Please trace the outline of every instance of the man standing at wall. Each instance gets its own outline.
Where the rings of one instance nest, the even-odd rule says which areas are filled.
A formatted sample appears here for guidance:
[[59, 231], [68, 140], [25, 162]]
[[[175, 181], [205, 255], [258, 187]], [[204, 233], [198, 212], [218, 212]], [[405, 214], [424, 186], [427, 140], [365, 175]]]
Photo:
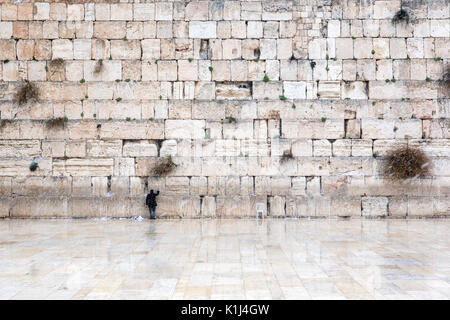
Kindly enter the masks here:
[[156, 207], [157, 205], [156, 198], [159, 194], [159, 191], [156, 192], [158, 193], [154, 193], [153, 188], [148, 195], [147, 193], [146, 202], [146, 204], [149, 208], [150, 215], [150, 219], [155, 219], [156, 217]]

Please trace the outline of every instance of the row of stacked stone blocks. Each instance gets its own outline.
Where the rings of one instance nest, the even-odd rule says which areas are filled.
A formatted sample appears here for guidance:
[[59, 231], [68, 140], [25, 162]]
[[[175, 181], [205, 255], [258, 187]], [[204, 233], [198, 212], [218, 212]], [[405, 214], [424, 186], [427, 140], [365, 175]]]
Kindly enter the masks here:
[[[233, 217], [254, 216], [257, 202], [265, 204], [267, 215], [276, 217], [329, 216], [441, 216], [450, 213], [450, 193], [449, 152], [450, 148], [449, 91], [444, 81], [449, 59], [449, 3], [444, 0], [426, 1], [310, 1], [175, 1], [140, 3], [68, 3], [3, 1], [0, 6], [0, 216], [9, 217], [125, 217], [149, 214], [144, 205], [145, 194], [151, 188], [161, 190], [157, 215], [164, 217]], [[390, 150], [405, 146], [424, 150], [433, 164], [431, 174], [407, 183], [391, 181], [382, 171]], [[21, 105], [17, 104], [17, 93], [27, 80], [38, 89], [39, 98]], [[165, 177], [151, 176], [154, 166], [170, 155], [177, 167]], [[400, 9], [407, 10], [410, 20], [396, 23], [391, 20]], [[37, 163], [37, 169], [30, 172], [31, 163]]]

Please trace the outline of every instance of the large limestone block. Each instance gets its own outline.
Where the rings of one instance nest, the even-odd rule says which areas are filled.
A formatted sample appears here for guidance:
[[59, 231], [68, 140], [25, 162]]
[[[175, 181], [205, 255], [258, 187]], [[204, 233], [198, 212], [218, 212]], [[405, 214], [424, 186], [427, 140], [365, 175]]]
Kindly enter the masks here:
[[202, 161], [202, 175], [210, 177], [211, 176], [215, 177], [216, 176], [227, 176], [233, 174], [231, 168], [230, 170], [231, 165], [231, 161], [229, 157], [209, 157], [207, 158], [203, 158]]
[[141, 46], [140, 41], [134, 40], [111, 40], [111, 57], [114, 59], [141, 59]]
[[442, 215], [449, 216], [450, 214], [450, 197], [434, 197], [433, 204], [433, 214], [438, 215]]
[[344, 83], [341, 88], [342, 89], [341, 96], [342, 94], [342, 99], [368, 99], [368, 86], [366, 82], [358, 81], [353, 81], [355, 82]]
[[146, 140], [135, 141], [131, 140], [132, 141], [124, 141], [123, 148], [123, 156], [126, 157], [154, 157], [158, 155], [158, 150], [157, 145], [153, 142]]
[[264, 100], [270, 99], [271, 100], [278, 100], [279, 98], [283, 93], [283, 83], [281, 82], [276, 82], [270, 81], [272, 82], [254, 82], [253, 85], [253, 99]]
[[5, 198], [0, 198], [0, 218], [4, 218], [9, 217], [9, 213], [11, 205], [11, 204], [13, 200]]
[[178, 195], [185, 195], [185, 196], [189, 195], [189, 186], [190, 182], [188, 177], [167, 177], [166, 180], [166, 194], [171, 195], [173, 194]]
[[344, 136], [344, 119], [326, 119], [324, 122], [320, 121], [312, 121], [302, 120], [298, 121], [282, 120], [282, 135], [284, 138], [303, 139], [301, 138], [314, 139], [338, 139]]
[[216, 200], [217, 209], [216, 210], [216, 216], [219, 217], [229, 218], [232, 217], [246, 217], [251, 216], [251, 208], [250, 197], [235, 197], [231, 198], [227, 197], [217, 197]]
[[[202, 158], [196, 157], [172, 157], [173, 162], [176, 164], [176, 168], [167, 175], [169, 176], [198, 176], [202, 175]], [[153, 169], [160, 159], [156, 157], [147, 157], [145, 158], [136, 158], [136, 176], [150, 176]]]
[[334, 175], [330, 176], [323, 176], [321, 179], [321, 186], [323, 195], [336, 196], [358, 196], [362, 195], [366, 192], [364, 182], [364, 176], [348, 175]]
[[43, 177], [16, 177], [12, 183], [12, 191], [14, 195], [21, 196], [39, 196], [42, 190], [43, 184]]
[[240, 146], [240, 141], [238, 140], [224, 140], [220, 139], [215, 141], [215, 156], [237, 156], [239, 155], [241, 151]]
[[205, 137], [205, 120], [166, 120], [165, 125], [165, 138], [170, 139], [201, 139]]
[[408, 142], [407, 140], [392, 140], [376, 139], [378, 140], [374, 140], [373, 147], [373, 152], [379, 156], [386, 156], [391, 150], [407, 146]]
[[291, 20], [292, 18], [292, 2], [290, 1], [277, 1], [273, 2], [272, 1], [268, 2], [263, 2], [263, 5], [262, 20]]
[[63, 59], [70, 60], [74, 58], [73, 48], [73, 44], [71, 40], [67, 39], [58, 39], [52, 41], [52, 59], [59, 59], [59, 58]]
[[306, 97], [306, 82], [290, 82], [286, 81], [285, 83], [284, 81], [284, 94], [286, 98], [291, 99], [305, 99]]
[[419, 148], [429, 156], [434, 157], [444, 157], [448, 156], [450, 148], [450, 140], [446, 139], [431, 139], [421, 140], [423, 139], [418, 140], [414, 139], [409, 141], [409, 146], [413, 148]]
[[385, 0], [381, 1], [378, 1], [374, 2], [373, 10], [374, 10], [373, 18], [376, 19], [390, 19], [394, 16], [396, 12], [400, 10], [401, 6], [401, 1], [399, 0]]
[[253, 121], [249, 121], [245, 120], [244, 121], [232, 122], [231, 123], [226, 121], [223, 125], [223, 137], [226, 139], [251, 139], [253, 136]]
[[126, 22], [95, 22], [94, 25], [94, 29], [93, 34], [94, 38], [99, 39], [123, 39], [126, 35]]
[[52, 160], [48, 159], [37, 160], [38, 168], [34, 171], [30, 171], [29, 167], [33, 160], [11, 159], [0, 159], [0, 176], [12, 176], [10, 177], [19, 176], [46, 176], [51, 174], [52, 166]]
[[355, 198], [351, 197], [332, 197], [331, 200], [331, 205], [330, 216], [347, 217], [361, 217], [361, 200], [359, 197]]
[[269, 215], [275, 217], [284, 217], [286, 213], [285, 212], [285, 197], [279, 196], [269, 197], [270, 200], [269, 205]]
[[216, 201], [215, 197], [208, 196], [204, 196], [206, 197], [201, 198], [201, 216], [204, 217], [215, 217], [216, 215]]
[[135, 176], [135, 158], [125, 158], [121, 157], [119, 158], [115, 158], [114, 161], [114, 175], [117, 176]]
[[113, 176], [114, 159], [80, 159], [72, 158], [74, 159], [62, 160], [55, 160], [53, 163], [53, 174], [57, 176]]
[[196, 217], [200, 217], [200, 197], [178, 196], [172, 196], [160, 195], [158, 198], [158, 205], [156, 211], [156, 216], [160, 218], [181, 217], [188, 217], [192, 218]]
[[[144, 205], [146, 199], [133, 198], [129, 199], [115, 198], [71, 198], [69, 201], [69, 207], [70, 217], [77, 218], [85, 217], [89, 218], [112, 217], [121, 217], [144, 216], [146, 211]], [[133, 212], [130, 208], [133, 201], [141, 205], [133, 205]]]
[[286, 216], [293, 217], [330, 217], [330, 200], [328, 197], [316, 196], [318, 197], [303, 196], [299, 196], [295, 198], [290, 198], [286, 199]]
[[362, 216], [387, 216], [388, 214], [388, 203], [389, 201], [387, 197], [363, 197], [362, 200]]
[[417, 217], [421, 217], [432, 216], [433, 214], [433, 198], [431, 197], [409, 197], [408, 200], [408, 216]]
[[240, 143], [240, 151], [243, 155], [247, 155], [251, 157], [256, 156], [269, 156], [270, 154], [270, 146], [267, 140], [255, 140], [251, 139], [253, 140], [241, 140]]
[[208, 20], [208, 6], [209, 2], [204, 1], [200, 1], [198, 2], [191, 2], [186, 5], [185, 12], [185, 18], [187, 21], [196, 20]]
[[233, 82], [235, 83], [222, 83], [216, 84], [216, 99], [221, 100], [243, 100], [251, 98], [251, 84], [247, 83]]
[[442, 193], [441, 186], [444, 190], [446, 184], [445, 177], [442, 182], [440, 177], [430, 178], [423, 178], [411, 181], [393, 181], [386, 177], [374, 176], [367, 176], [365, 179], [365, 194], [372, 196], [386, 196], [399, 195], [422, 196], [430, 196]]
[[218, 103], [206, 101], [195, 101], [192, 106], [192, 118], [194, 119], [217, 120], [221, 120], [225, 118], [225, 109], [223, 103]]
[[317, 94], [319, 98], [324, 99], [333, 99], [340, 98], [341, 91], [340, 86], [340, 81], [320, 81], [318, 87]]
[[395, 121], [388, 119], [385, 120], [381, 119], [363, 119], [361, 124], [362, 132], [362, 138], [377, 139], [391, 139], [395, 137], [394, 126], [395, 128]]
[[116, 119], [121, 120], [129, 118], [130, 119], [141, 119], [141, 107], [136, 105], [134, 102], [129, 102], [103, 101], [101, 102], [95, 102], [94, 107], [98, 109], [97, 117], [100, 119]]
[[11, 196], [12, 186], [12, 177], [0, 177], [0, 196], [3, 197], [7, 197]]
[[0, 140], [0, 157], [6, 158], [19, 157], [35, 157], [41, 155], [40, 140]]

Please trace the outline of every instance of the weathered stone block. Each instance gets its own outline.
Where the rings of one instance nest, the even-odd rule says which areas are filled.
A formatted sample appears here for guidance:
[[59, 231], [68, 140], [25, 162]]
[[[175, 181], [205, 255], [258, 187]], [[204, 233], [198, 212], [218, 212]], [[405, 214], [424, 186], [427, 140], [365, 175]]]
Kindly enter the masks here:
[[203, 39], [212, 38], [216, 38], [216, 22], [212, 21], [193, 21], [189, 22], [189, 37], [192, 38], [198, 38]]
[[199, 139], [204, 138], [205, 134], [205, 120], [166, 120], [165, 125], [165, 137], [169, 139], [179, 139], [177, 138], [186, 139]]
[[362, 210], [361, 212], [362, 216], [387, 216], [388, 214], [388, 202], [389, 202], [387, 197], [362, 197]]
[[113, 159], [74, 159], [62, 160], [54, 160], [53, 165], [53, 174], [56, 176], [63, 176], [67, 175], [74, 176], [109, 176], [113, 174], [113, 167], [114, 163]]

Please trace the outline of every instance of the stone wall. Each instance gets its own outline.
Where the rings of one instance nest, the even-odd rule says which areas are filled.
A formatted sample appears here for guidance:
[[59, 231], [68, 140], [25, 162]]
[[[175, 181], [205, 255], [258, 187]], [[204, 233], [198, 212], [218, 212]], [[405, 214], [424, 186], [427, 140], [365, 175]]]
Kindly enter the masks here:
[[[450, 209], [450, 160], [449, 89], [441, 81], [449, 60], [449, 0], [406, 1], [340, 0], [246, 1], [119, 1], [59, 1], [37, 2], [0, 0], [0, 197], [0, 217], [120, 217], [148, 215], [144, 202], [145, 193], [151, 188], [160, 190], [158, 216], [165, 217], [238, 217], [254, 215], [256, 203], [265, 203], [268, 216], [448, 216]], [[423, 149], [433, 161], [432, 175], [405, 184], [392, 182], [380, 170], [391, 147], [410, 145]], [[151, 170], [160, 159], [170, 156], [177, 165], [176, 170], [164, 177], [151, 176]], [[19, 104], [16, 95], [27, 80], [39, 89], [37, 100]], [[393, 23], [392, 18], [402, 7], [409, 15], [409, 22]], [[33, 161], [39, 165], [34, 172], [28, 168]], [[292, 154], [292, 158], [283, 158], [285, 152]]]

